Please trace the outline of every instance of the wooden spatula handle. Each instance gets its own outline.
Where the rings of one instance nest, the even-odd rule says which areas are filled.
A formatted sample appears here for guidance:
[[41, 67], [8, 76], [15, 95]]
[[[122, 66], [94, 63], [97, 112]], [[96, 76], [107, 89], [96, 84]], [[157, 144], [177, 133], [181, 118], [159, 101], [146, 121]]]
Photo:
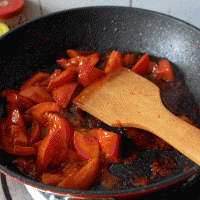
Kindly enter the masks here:
[[146, 124], [146, 128], [167, 142], [178, 150], [186, 156], [197, 164], [200, 165], [200, 129], [196, 128], [196, 127], [189, 124], [178, 117], [174, 115], [170, 112], [164, 107], [163, 108], [163, 114], [159, 116], [159, 118], [155, 124], [154, 125], [153, 120], [151, 125]]

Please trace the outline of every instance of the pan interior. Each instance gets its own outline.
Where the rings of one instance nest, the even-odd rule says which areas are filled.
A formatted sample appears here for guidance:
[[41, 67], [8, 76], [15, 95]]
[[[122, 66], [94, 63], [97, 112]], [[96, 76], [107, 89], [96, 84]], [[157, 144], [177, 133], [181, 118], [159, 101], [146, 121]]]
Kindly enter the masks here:
[[[37, 72], [43, 71], [52, 73], [58, 66], [55, 62], [59, 52], [69, 49], [88, 50], [94, 50], [102, 53], [107, 49], [111, 49], [126, 52], [130, 52], [147, 53], [158, 58], [167, 58], [172, 64], [175, 70], [178, 75], [178, 79], [183, 80], [193, 95], [194, 101], [200, 107], [200, 90], [195, 89], [200, 85], [200, 69], [199, 65], [200, 57], [199, 51], [200, 31], [197, 29], [177, 19], [158, 13], [146, 10], [132, 8], [118, 7], [91, 7], [85, 8], [73, 9], [52, 14], [32, 21], [14, 29], [0, 38], [0, 46], [9, 46], [0, 55], [0, 91], [7, 89], [19, 89], [20, 85]], [[178, 155], [172, 154], [173, 158], [178, 162], [179, 168], [174, 170], [172, 175], [165, 179], [159, 179], [151, 185], [145, 187], [133, 188], [128, 189], [128, 193], [137, 192], [163, 186], [188, 176], [199, 170], [198, 166], [182, 155]], [[8, 155], [1, 150], [0, 161], [0, 169], [9, 175], [26, 183], [42, 188], [57, 192], [81, 194], [81, 192], [58, 188], [39, 183], [22, 174], [9, 161], [15, 157]], [[157, 152], [153, 150], [149, 150], [141, 152], [140, 163], [136, 164], [147, 163]], [[116, 173], [124, 170], [123, 166], [118, 165], [114, 165], [109, 169]], [[1, 118], [5, 116], [5, 105], [2, 98], [1, 105]], [[94, 189], [83, 194], [98, 195], [100, 193]], [[110, 191], [102, 194], [116, 195], [118, 191]], [[145, 173], [149, 174], [149, 168], [144, 164], [143, 165]], [[165, 151], [159, 153], [163, 155], [171, 154], [171, 152]], [[190, 170], [182, 172], [187, 166]], [[121, 192], [127, 194], [127, 189]]]

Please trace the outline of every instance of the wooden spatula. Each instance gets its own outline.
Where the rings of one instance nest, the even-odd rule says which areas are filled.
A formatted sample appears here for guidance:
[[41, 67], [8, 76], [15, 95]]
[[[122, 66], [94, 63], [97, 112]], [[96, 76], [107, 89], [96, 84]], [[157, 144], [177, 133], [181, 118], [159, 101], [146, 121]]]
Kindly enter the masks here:
[[83, 110], [89, 113], [105, 123], [113, 127], [121, 125], [123, 127], [134, 127], [144, 129], [153, 133], [161, 138], [171, 145], [200, 166], [200, 129], [197, 128], [187, 123], [174, 115], [166, 109], [161, 100], [159, 88], [153, 83], [139, 75], [125, 68], [120, 68], [93, 83], [81, 92], [78, 96], [73, 99], [73, 103]]

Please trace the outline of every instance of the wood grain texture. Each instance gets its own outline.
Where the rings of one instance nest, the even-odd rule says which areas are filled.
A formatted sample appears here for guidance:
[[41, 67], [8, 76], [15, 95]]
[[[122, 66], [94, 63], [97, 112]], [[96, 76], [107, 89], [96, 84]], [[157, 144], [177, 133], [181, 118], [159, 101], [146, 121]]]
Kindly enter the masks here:
[[77, 96], [73, 99], [73, 103], [83, 110], [109, 125], [114, 127], [119, 125], [123, 127], [134, 127], [143, 129], [151, 132], [161, 138], [200, 166], [200, 130], [177, 117], [167, 110], [161, 101], [159, 88], [154, 84], [148, 80], [125, 68], [119, 68], [113, 72], [109, 73], [101, 79], [97, 80], [87, 87]]

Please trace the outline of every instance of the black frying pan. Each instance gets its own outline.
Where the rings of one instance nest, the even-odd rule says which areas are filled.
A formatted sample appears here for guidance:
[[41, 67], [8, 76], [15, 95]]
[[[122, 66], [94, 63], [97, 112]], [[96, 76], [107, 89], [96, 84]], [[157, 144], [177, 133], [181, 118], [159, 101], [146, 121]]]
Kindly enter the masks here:
[[[200, 76], [200, 69], [199, 65], [200, 61], [200, 49], [198, 48], [200, 44], [200, 30], [184, 22], [169, 16], [146, 10], [122, 7], [91, 7], [85, 8], [73, 9], [56, 13], [34, 20], [12, 30], [0, 38], [0, 91], [11, 88], [18, 89], [21, 84], [31, 76], [38, 71], [44, 71], [53, 72], [56, 67], [55, 59], [59, 51], [71, 48], [83, 50], [96, 50], [101, 52], [109, 48], [126, 52], [131, 51], [153, 55], [160, 58], [167, 58], [172, 62], [175, 70], [179, 71], [183, 79], [190, 90], [194, 94], [194, 98], [198, 106], [200, 106]], [[8, 175], [17, 180], [43, 190], [51, 191], [62, 194], [71, 194], [76, 196], [99, 197], [110, 197], [117, 198], [122, 197], [126, 199], [151, 192], [163, 188], [180, 181], [196, 173], [200, 170], [199, 166], [192, 162], [184, 156], [179, 156], [179, 166], [180, 170], [171, 177], [159, 181], [159, 182], [143, 187], [112, 191], [79, 191], [60, 188], [43, 184], [29, 178], [22, 174], [8, 161], [13, 158], [2, 151], [0, 153], [0, 169], [4, 174]], [[183, 167], [190, 167], [190, 171], [182, 172]], [[1, 117], [5, 117], [5, 113], [1, 111]], [[2, 111], [4, 102], [1, 105]]]

